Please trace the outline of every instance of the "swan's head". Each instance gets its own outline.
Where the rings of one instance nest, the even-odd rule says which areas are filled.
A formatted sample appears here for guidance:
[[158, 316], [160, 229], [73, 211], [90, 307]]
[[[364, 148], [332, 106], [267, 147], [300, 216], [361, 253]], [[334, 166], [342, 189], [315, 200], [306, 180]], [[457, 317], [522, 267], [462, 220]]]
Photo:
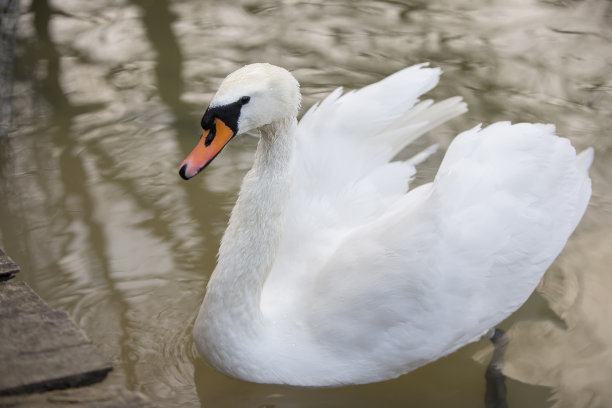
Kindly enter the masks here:
[[185, 180], [193, 177], [206, 167], [220, 152], [227, 143], [235, 136], [280, 120], [297, 116], [301, 99], [298, 81], [285, 69], [265, 63], [258, 63], [245, 66], [232, 73], [225, 78], [214, 96], [201, 121], [203, 135], [194, 150], [181, 164], [179, 173]]

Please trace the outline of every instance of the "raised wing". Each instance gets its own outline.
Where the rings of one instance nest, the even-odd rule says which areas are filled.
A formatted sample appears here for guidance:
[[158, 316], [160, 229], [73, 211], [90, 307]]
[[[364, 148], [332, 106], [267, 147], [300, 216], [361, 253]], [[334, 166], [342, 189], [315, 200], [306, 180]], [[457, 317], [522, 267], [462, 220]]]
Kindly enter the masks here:
[[[337, 89], [318, 105], [313, 106], [300, 121], [297, 135], [294, 174], [294, 185], [286, 217], [286, 228], [279, 248], [275, 265], [266, 282], [263, 298], [263, 309], [280, 310], [279, 302], [292, 303], [293, 289], [299, 289], [304, 277], [313, 276], [352, 229], [377, 218], [406, 193], [409, 183], [415, 172], [412, 162], [389, 162], [397, 152], [433, 127], [466, 111], [466, 105], [457, 97], [435, 104], [430, 100], [419, 102], [419, 97], [437, 84], [441, 71], [422, 64], [407, 68], [365, 88], [342, 95], [342, 89]], [[419, 159], [428, 156], [426, 151]]]
[[[353, 382], [374, 381], [393, 374], [399, 375], [451, 352], [476, 339], [519, 307], [533, 291], [546, 270], [558, 255], [581, 218], [591, 195], [591, 184], [587, 173], [594, 153], [589, 149], [577, 156], [568, 140], [555, 136], [553, 125], [544, 125], [497, 123], [482, 130], [478, 127], [459, 135], [450, 146], [434, 182], [420, 187], [407, 194], [382, 217], [353, 231], [343, 240], [338, 249], [321, 268], [308, 294], [309, 324], [316, 343], [322, 343], [344, 359], [353, 358], [360, 363]], [[386, 367], [384, 373], [376, 372], [381, 367]]]

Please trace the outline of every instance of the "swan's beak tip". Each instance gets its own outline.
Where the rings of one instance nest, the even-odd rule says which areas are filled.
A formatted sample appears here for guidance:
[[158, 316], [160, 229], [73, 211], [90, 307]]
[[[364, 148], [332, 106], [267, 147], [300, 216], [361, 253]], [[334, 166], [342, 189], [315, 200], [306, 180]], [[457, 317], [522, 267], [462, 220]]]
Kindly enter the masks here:
[[188, 180], [192, 177], [186, 175], [187, 164], [186, 163], [182, 165], [179, 171], [179, 175], [185, 180]]

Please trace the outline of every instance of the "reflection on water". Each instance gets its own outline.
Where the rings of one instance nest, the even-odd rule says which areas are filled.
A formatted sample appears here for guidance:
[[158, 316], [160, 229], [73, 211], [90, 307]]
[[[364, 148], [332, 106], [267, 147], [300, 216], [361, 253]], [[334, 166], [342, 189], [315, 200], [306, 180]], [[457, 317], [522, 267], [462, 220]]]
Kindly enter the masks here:
[[[149, 2], [134, 0], [88, 2], [35, 0], [22, 1], [14, 104], [15, 128], [0, 144], [0, 243], [22, 267], [24, 279], [54, 306], [69, 312], [117, 366], [109, 380], [143, 392], [163, 406], [257, 407], [484, 406], [484, 368], [491, 348], [482, 341], [396, 380], [364, 386], [316, 390], [249, 384], [220, 376], [196, 356], [191, 337], [192, 323], [241, 179], [251, 163], [255, 140], [244, 136], [227, 149], [204, 174], [188, 184], [179, 179], [176, 169], [198, 136], [199, 116], [223, 77], [244, 63], [266, 61], [290, 68], [302, 84], [305, 109], [338, 85], [354, 89], [414, 63], [428, 61], [445, 69], [441, 84], [430, 94], [438, 99], [461, 94], [467, 101], [471, 111], [425, 137], [415, 149], [437, 142], [446, 147], [453, 135], [480, 122], [490, 123], [499, 120], [551, 122], [580, 149], [594, 145], [593, 199], [581, 226], [528, 303], [504, 324], [510, 339], [505, 367], [509, 406], [597, 407], [611, 404], [612, 335], [608, 321], [612, 306], [608, 298], [612, 282], [605, 266], [610, 264], [612, 212], [609, 122], [612, 118], [612, 8], [608, 1], [463, 1], [401, 2], [347, 1], [315, 2], [254, 0], [239, 2], [182, 0]], [[442, 156], [442, 152], [420, 167], [420, 182], [431, 179]]]

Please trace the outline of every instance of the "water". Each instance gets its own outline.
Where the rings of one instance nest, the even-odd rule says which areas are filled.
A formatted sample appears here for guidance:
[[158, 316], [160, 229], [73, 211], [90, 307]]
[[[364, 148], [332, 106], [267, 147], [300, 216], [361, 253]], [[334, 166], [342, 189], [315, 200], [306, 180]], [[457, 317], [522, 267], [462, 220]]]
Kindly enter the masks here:
[[[509, 407], [600, 407], [612, 404], [612, 330], [610, 324], [612, 279], [608, 269], [612, 261], [612, 180], [610, 123], [612, 116], [612, 4], [606, 1], [352, 1], [155, 1], [103, 0], [98, 2], [22, 0], [13, 102], [13, 131], [0, 141], [0, 244], [22, 267], [21, 277], [52, 305], [68, 312], [116, 366], [108, 381], [142, 392], [164, 407], [327, 407], [484, 406], [484, 373], [491, 349], [487, 342], [475, 343], [446, 358], [393, 381], [362, 386], [317, 390], [251, 384], [226, 378], [208, 367], [196, 354], [190, 332], [241, 178], [250, 166], [256, 141], [248, 136], [236, 140], [205, 172], [187, 184], [178, 177], [178, 166], [199, 138], [199, 118], [223, 76], [247, 62], [266, 61], [291, 69], [301, 83], [305, 109], [339, 85], [352, 89], [371, 83], [403, 67], [426, 60], [445, 71], [440, 84], [430, 95], [438, 99], [459, 95], [466, 99], [471, 111], [426, 136], [415, 149], [438, 141], [444, 149], [455, 134], [477, 124], [500, 120], [550, 122], [580, 150], [594, 145], [593, 199], [580, 226], [531, 299], [503, 325], [511, 336], [506, 369]], [[419, 167], [419, 183], [432, 179], [443, 152]]]

